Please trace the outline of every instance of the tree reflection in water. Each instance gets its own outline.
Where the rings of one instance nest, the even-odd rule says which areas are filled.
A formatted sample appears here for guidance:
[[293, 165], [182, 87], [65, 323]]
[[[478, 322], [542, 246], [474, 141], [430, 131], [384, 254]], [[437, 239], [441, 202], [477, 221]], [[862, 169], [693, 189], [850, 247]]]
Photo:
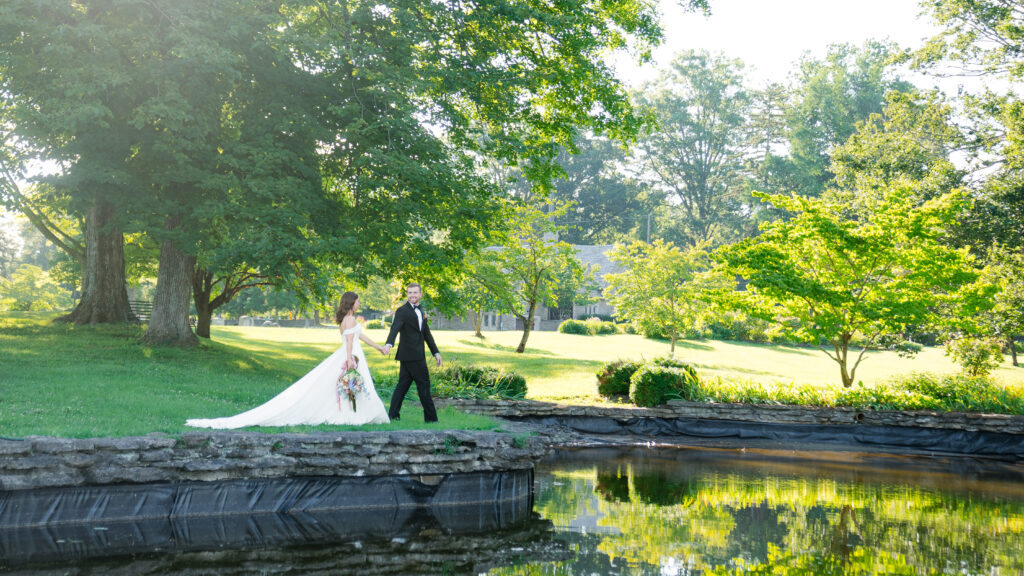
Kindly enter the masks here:
[[661, 448], [655, 449], [597, 449], [563, 452], [537, 470], [538, 490], [535, 507], [575, 552], [571, 560], [493, 569], [490, 574], [799, 574], [1024, 574], [1024, 466], [1012, 463], [851, 453], [808, 453]]

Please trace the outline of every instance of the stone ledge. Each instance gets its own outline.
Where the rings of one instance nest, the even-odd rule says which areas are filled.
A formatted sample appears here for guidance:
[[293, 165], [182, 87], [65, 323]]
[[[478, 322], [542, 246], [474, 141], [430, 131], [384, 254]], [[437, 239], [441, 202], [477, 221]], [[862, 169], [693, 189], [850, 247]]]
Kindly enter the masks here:
[[645, 408], [632, 406], [614, 407], [581, 406], [526, 400], [480, 400], [444, 399], [436, 401], [438, 405], [451, 406], [465, 412], [503, 418], [532, 418], [550, 416], [575, 416], [609, 418], [620, 422], [640, 418], [681, 419], [706, 419], [780, 424], [859, 425], [891, 426], [989, 432], [1012, 434], [1024, 434], [1024, 416], [952, 412], [859, 410], [846, 407], [809, 407], [785, 405], [739, 404], [718, 404], [678, 401], [672, 401], [663, 407]]
[[187, 432], [178, 438], [155, 434], [142, 437], [84, 439], [70, 439], [34, 436], [18, 440], [0, 440], [0, 490], [19, 490], [37, 488], [136, 483], [199, 481], [307, 476], [370, 476], [423, 475], [532, 469], [535, 462], [550, 451], [549, 442], [537, 436], [488, 431], [466, 431], [405, 430], [390, 432], [342, 432], [307, 434], [263, 434], [252, 432], [216, 431]]

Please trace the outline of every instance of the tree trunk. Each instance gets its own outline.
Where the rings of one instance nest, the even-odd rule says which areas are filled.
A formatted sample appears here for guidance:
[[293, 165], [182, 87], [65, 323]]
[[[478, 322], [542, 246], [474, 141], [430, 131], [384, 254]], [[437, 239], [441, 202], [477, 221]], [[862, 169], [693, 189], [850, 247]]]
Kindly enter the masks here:
[[674, 356], [674, 352], [676, 347], [677, 337], [677, 335], [673, 332], [670, 338], [670, 356]]
[[834, 344], [835, 349], [837, 354], [836, 359], [840, 366], [842, 382], [845, 389], [852, 386], [854, 374], [848, 370], [848, 361], [849, 343], [853, 335], [842, 334], [839, 341]]
[[1016, 342], [1014, 337], [1011, 334], [1008, 338], [1008, 342], [1011, 356], [1012, 360], [1012, 364], [1015, 368], [1019, 366], [1016, 348]]
[[200, 268], [195, 268], [192, 277], [192, 287], [193, 303], [197, 311], [196, 336], [208, 339], [210, 338], [210, 329], [214, 307], [210, 298], [213, 289], [212, 274]]
[[532, 326], [534, 319], [536, 307], [536, 303], [531, 303], [529, 307], [528, 313], [525, 319], [523, 335], [520, 342], [515, 351], [517, 353], [523, 353], [525, 350], [526, 344], [532, 330]]
[[479, 338], [484, 338], [482, 331], [483, 309], [475, 311], [475, 336]]
[[[188, 314], [195, 263], [195, 257], [184, 253], [173, 241], [165, 240], [161, 246], [157, 283], [150, 323], [143, 340], [152, 344], [161, 345], [194, 346], [199, 343], [189, 324]], [[168, 229], [172, 229], [180, 225], [181, 217], [177, 216], [168, 220]]]
[[114, 225], [116, 210], [114, 205], [101, 198], [96, 200], [87, 213], [85, 223], [85, 254], [80, 260], [82, 264], [82, 296], [77, 306], [71, 313], [56, 320], [78, 324], [123, 323], [132, 315], [125, 285], [124, 239], [120, 229]]

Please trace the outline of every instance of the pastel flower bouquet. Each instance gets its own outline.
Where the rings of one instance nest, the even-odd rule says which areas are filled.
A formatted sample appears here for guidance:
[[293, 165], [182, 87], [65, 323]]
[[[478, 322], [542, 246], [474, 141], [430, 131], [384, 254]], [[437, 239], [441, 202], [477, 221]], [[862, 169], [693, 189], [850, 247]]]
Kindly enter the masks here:
[[342, 408], [342, 399], [347, 397], [351, 405], [352, 410], [356, 412], [356, 394], [364, 391], [364, 381], [357, 369], [358, 363], [358, 358], [353, 357], [354, 365], [343, 371], [338, 380], [337, 385], [337, 393], [339, 412]]

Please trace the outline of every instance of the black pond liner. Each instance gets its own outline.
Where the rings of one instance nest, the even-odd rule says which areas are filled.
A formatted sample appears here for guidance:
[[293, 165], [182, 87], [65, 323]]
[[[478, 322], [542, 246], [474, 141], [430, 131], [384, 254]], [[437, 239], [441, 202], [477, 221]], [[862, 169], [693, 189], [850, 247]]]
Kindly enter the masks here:
[[879, 450], [902, 450], [918, 452], [960, 454], [1014, 460], [1024, 460], [1024, 435], [981, 431], [854, 424], [844, 425], [761, 423], [704, 419], [632, 418], [626, 419], [586, 416], [554, 416], [532, 417], [515, 417], [514, 420], [547, 426], [561, 426], [586, 434], [618, 437], [629, 435], [638, 438], [669, 441], [675, 439], [719, 439], [747, 441], [758, 441], [764, 444], [821, 444], [839, 447], [869, 448]]
[[104, 558], [142, 554], [246, 548], [268, 548], [341, 542], [367, 538], [394, 538], [434, 529], [444, 534], [470, 534], [505, 529], [530, 519], [533, 501], [533, 470], [420, 476], [355, 477], [310, 477], [58, 488], [0, 492], [0, 568], [94, 558]]

